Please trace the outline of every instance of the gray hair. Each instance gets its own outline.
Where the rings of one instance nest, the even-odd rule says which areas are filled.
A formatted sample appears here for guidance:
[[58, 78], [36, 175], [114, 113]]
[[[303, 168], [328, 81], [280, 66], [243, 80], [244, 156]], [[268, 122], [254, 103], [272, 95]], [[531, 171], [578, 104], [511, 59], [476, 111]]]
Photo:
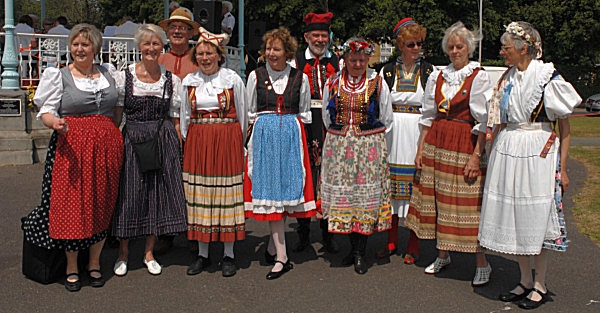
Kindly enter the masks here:
[[442, 40], [442, 48], [445, 54], [449, 54], [447, 46], [450, 38], [454, 37], [458, 37], [462, 39], [467, 45], [469, 54], [469, 57], [472, 57], [478, 43], [478, 41], [482, 39], [482, 37], [477, 30], [471, 31], [466, 28], [463, 23], [459, 21], [448, 28], [445, 32], [445, 34]]
[[134, 36], [134, 43], [138, 49], [141, 42], [144, 37], [154, 35], [158, 36], [162, 44], [165, 45], [167, 42], [167, 37], [165, 31], [160, 27], [154, 24], [142, 24], [136, 28]]
[[67, 40], [70, 47], [74, 39], [80, 35], [91, 42], [93, 48], [95, 53], [99, 53], [102, 46], [102, 35], [98, 29], [94, 26], [90, 24], [82, 23], [74, 26], [71, 30]]
[[172, 1], [171, 3], [170, 1], [169, 8], [168, 6], [169, 10], [173, 10], [180, 7], [179, 3], [178, 3], [174, 1]]
[[231, 2], [227, 1], [222, 1], [222, 5], [228, 9], [228, 11], [231, 11], [233, 8], [233, 6]]
[[517, 51], [522, 51], [526, 47], [528, 47], [527, 54], [528, 57], [534, 60], [541, 57], [542, 51], [542, 42], [541, 37], [539, 33], [530, 23], [522, 21], [517, 22], [521, 27], [525, 34], [529, 35], [533, 42], [533, 44], [531, 44], [524, 38], [518, 35], [512, 33], [506, 32], [501, 36], [500, 41], [504, 46], [512, 41], [512, 44]]

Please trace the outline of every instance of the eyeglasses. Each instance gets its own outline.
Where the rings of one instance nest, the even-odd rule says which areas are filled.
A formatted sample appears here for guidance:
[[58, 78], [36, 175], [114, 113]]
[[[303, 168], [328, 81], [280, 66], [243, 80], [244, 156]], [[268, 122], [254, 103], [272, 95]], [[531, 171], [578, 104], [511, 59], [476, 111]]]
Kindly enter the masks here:
[[507, 52], [505, 51], [507, 51], [511, 48], [515, 46], [507, 46], [503, 45], [502, 47], [501, 45], [501, 51]]
[[423, 43], [422, 41], [417, 41], [419, 42], [412, 42], [407, 44], [403, 44], [408, 48], [412, 48], [411, 49], [415, 47], [415, 46], [422, 47]]
[[168, 26], [169, 31], [170, 30], [172, 30], [187, 31], [192, 29], [190, 27], [182, 26], [177, 26], [172, 25]]

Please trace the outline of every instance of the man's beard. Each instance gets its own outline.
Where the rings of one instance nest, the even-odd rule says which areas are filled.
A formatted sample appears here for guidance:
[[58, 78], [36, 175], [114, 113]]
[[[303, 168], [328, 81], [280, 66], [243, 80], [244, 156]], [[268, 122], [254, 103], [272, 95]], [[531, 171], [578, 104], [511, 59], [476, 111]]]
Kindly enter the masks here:
[[318, 56], [323, 55], [327, 48], [327, 44], [321, 45], [314, 45], [309, 42], [309, 44], [308, 42], [309, 48], [313, 54], [318, 55]]

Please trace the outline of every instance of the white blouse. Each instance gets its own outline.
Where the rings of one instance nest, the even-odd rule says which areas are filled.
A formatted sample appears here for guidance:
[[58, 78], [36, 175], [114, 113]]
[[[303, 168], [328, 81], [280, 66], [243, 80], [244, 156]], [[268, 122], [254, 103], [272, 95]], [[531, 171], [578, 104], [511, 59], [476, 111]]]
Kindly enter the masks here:
[[[420, 75], [417, 82], [417, 90], [414, 92], [396, 92], [397, 80], [397, 76], [394, 80], [392, 88], [390, 94], [392, 104], [404, 105], [409, 106], [421, 106], [423, 101], [424, 91], [421, 82], [422, 77]], [[382, 68], [379, 74], [385, 80], [384, 73], [384, 69]]]
[[[312, 117], [310, 109], [310, 102], [311, 98], [310, 87], [306, 74], [302, 74], [303, 77], [302, 84], [300, 91], [300, 96], [299, 113], [296, 115], [301, 119], [303, 123], [308, 124], [312, 123]], [[257, 107], [257, 100], [256, 85], [257, 81], [256, 74], [254, 71], [248, 77], [246, 88], [246, 96], [249, 104], [248, 113], [249, 123], [253, 124], [258, 116]], [[282, 94], [287, 86], [291, 67], [288, 63], [286, 67], [283, 71], [274, 71], [267, 62], [266, 68], [274, 90], [278, 94]]]
[[[34, 103], [41, 109], [36, 117], [39, 120], [43, 114], [50, 113], [60, 118], [58, 111], [61, 103], [63, 91], [62, 75], [59, 68], [47, 68], [43, 73], [34, 96]], [[110, 85], [105, 76], [101, 74], [99, 78], [92, 79], [86, 78], [77, 78], [73, 77], [74, 85], [80, 90], [86, 92], [92, 92], [108, 88]], [[100, 65], [107, 69], [117, 85], [120, 78], [119, 73], [111, 63], [105, 63]]]
[[[160, 79], [154, 83], [145, 83], [138, 79], [135, 73], [135, 63], [127, 66], [133, 77], [133, 96], [154, 96], [162, 99], [164, 85], [167, 80], [165, 67], [160, 64], [161, 75]], [[182, 103], [182, 99], [187, 97], [183, 90], [180, 79], [174, 74], [172, 74], [173, 92], [169, 113], [169, 117], [179, 118], [180, 108]], [[117, 106], [124, 106], [125, 88], [125, 80], [126, 74], [124, 70], [118, 73], [119, 77], [116, 79], [117, 89], [119, 93], [119, 101]]]
[[233, 89], [236, 114], [236, 118], [241, 127], [243, 139], [245, 141], [248, 123], [247, 118], [247, 104], [244, 85], [242, 80], [236, 72], [230, 69], [224, 68], [220, 68], [216, 74], [210, 75], [204, 75], [201, 70], [195, 72], [187, 75], [182, 82], [183, 90], [185, 93], [184, 102], [180, 110], [180, 128], [182, 136], [185, 140], [190, 122], [191, 108], [187, 94], [187, 87], [192, 86], [197, 87], [194, 96], [196, 99], [197, 109], [206, 110], [210, 110], [214, 101], [214, 110], [219, 110], [220, 106], [218, 100], [217, 95], [225, 89]]
[[[473, 135], [479, 132], [485, 133], [487, 120], [487, 101], [492, 97], [492, 84], [488, 73], [481, 69], [475, 78], [474, 78], [470, 92], [470, 97], [469, 101], [470, 113], [477, 122], [472, 131]], [[453, 98], [461, 88], [465, 79], [472, 74], [474, 69], [482, 66], [477, 62], [472, 61], [459, 70], [455, 70], [452, 63], [441, 71], [445, 81], [441, 88], [442, 93], [449, 99]], [[429, 77], [424, 94], [422, 106], [422, 114], [420, 120], [420, 125], [431, 127], [433, 121], [437, 117], [438, 109], [438, 105], [435, 101], [435, 94], [437, 81], [440, 71], [434, 71]], [[442, 106], [447, 109], [446, 105]]]
[[552, 121], [567, 118], [573, 110], [582, 100], [571, 84], [567, 82], [560, 76], [548, 81], [552, 75], [555, 69], [552, 63], [544, 63], [538, 60], [533, 60], [525, 71], [520, 71], [514, 66], [506, 76], [508, 82], [513, 84], [509, 97], [508, 108], [508, 123], [529, 123], [530, 116], [533, 110], [539, 103], [543, 92], [544, 105], [548, 118]]
[[[381, 84], [379, 92], [379, 120], [386, 126], [386, 133], [392, 129], [393, 123], [393, 114], [392, 105], [389, 88], [387, 84], [383, 78], [380, 79]], [[331, 121], [330, 114], [327, 108], [330, 99], [329, 80], [328, 80], [325, 86], [323, 94], [324, 96], [322, 102], [322, 117], [323, 123], [326, 129], [331, 125]], [[368, 68], [368, 80], [370, 84], [378, 75], [375, 70]], [[350, 92], [358, 93], [363, 92], [368, 85], [366, 84], [357, 90], [348, 90], [345, 85], [340, 86], [344, 90]], [[357, 78], [350, 77], [349, 79], [353, 82], [358, 82], [363, 77], [361, 76]]]

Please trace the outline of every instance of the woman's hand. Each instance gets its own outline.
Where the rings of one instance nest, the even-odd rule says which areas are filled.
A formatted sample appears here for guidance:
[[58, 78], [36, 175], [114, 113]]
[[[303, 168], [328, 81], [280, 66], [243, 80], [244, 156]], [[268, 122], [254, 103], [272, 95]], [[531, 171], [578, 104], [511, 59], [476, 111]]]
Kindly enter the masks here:
[[479, 165], [480, 161], [480, 157], [474, 154], [472, 154], [465, 166], [463, 173], [466, 181], [474, 181], [480, 174], [480, 169]]
[[414, 160], [415, 165], [417, 170], [421, 170], [422, 168], [422, 151], [419, 149], [417, 152], [416, 156]]
[[569, 177], [568, 179], [567, 171], [565, 170], [561, 170], [561, 183], [563, 191], [563, 192], [567, 192], [566, 191], [570, 182]]
[[55, 123], [52, 126], [53, 129], [57, 131], [61, 134], [64, 134], [68, 132], [68, 125], [65, 119], [63, 118], [59, 118], [61, 119], [57, 119]]

